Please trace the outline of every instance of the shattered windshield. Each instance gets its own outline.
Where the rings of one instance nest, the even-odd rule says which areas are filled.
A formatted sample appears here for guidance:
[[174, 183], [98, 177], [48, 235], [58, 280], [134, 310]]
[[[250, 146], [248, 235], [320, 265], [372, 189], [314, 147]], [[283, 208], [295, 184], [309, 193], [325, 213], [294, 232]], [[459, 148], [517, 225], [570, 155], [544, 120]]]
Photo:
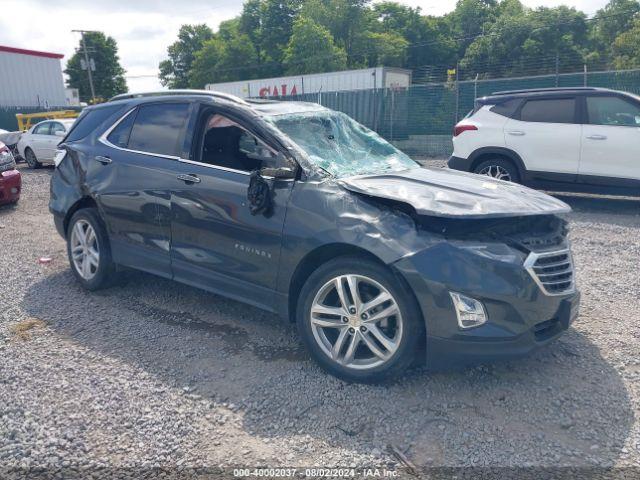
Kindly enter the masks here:
[[359, 175], [381, 173], [419, 168], [418, 164], [374, 132], [359, 124], [345, 114], [332, 111], [323, 111], [270, 116], [265, 118], [307, 153], [314, 164], [338, 178]]

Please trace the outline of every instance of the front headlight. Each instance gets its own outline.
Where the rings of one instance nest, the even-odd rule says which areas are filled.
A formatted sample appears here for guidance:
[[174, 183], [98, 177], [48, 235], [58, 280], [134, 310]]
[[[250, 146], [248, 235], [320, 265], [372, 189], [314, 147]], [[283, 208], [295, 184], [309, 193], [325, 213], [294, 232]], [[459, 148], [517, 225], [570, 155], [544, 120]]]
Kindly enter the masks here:
[[462, 249], [483, 257], [493, 260], [508, 263], [523, 263], [526, 257], [524, 253], [518, 251], [502, 243], [492, 243], [472, 244], [462, 243], [456, 246]]
[[0, 149], [0, 172], [14, 169], [16, 166], [14, 158], [9, 149], [6, 146]]

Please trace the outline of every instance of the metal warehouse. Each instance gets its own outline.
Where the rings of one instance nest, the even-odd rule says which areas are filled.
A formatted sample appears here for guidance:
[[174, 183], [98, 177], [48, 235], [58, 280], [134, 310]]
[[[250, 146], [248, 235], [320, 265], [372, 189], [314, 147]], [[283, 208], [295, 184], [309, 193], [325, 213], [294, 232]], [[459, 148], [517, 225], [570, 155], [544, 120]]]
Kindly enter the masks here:
[[0, 46], [0, 94], [0, 108], [13, 107], [31, 107], [44, 108], [66, 106], [65, 89], [61, 64], [62, 54], [37, 51], [4, 46]]

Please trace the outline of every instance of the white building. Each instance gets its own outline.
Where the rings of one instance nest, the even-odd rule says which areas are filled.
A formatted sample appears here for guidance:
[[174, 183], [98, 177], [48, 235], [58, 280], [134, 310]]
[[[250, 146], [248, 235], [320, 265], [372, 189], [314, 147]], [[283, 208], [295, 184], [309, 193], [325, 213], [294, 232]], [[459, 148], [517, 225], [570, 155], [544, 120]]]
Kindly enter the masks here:
[[282, 77], [212, 84], [206, 84], [206, 89], [232, 94], [242, 98], [255, 97], [272, 97], [345, 91], [395, 88], [404, 89], [410, 87], [412, 80], [412, 71], [404, 69], [385, 67], [374, 68]]
[[63, 107], [67, 104], [61, 62], [64, 55], [4, 46], [0, 46], [0, 108], [7, 107], [40, 108]]
[[65, 89], [66, 101], [66, 105], [69, 106], [76, 106], [76, 107], [81, 105], [79, 94], [79, 89], [75, 88], [67, 88]]

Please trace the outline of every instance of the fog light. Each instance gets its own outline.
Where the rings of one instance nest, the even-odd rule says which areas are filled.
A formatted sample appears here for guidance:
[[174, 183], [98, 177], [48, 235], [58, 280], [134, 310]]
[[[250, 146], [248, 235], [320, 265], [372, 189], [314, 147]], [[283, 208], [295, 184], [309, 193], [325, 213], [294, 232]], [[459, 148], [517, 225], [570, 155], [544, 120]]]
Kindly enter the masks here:
[[16, 187], [12, 187], [10, 191], [11, 191], [11, 194], [16, 194], [18, 193], [18, 189]]
[[453, 292], [450, 293], [456, 312], [458, 324], [461, 329], [467, 329], [479, 326], [483, 324], [487, 321], [487, 316], [483, 304], [479, 301], [461, 294]]

